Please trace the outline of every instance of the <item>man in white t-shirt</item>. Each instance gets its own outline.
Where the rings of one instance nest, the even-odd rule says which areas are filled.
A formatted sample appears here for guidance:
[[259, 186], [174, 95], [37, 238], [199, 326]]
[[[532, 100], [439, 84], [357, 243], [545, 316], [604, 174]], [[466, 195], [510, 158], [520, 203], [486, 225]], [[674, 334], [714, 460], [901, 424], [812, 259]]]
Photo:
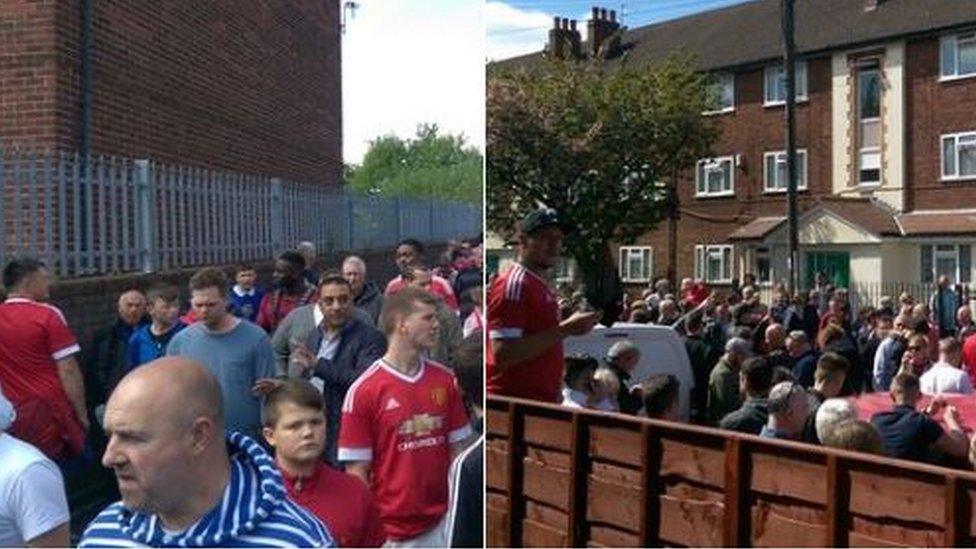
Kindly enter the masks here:
[[962, 350], [960, 343], [953, 336], [941, 340], [939, 344], [939, 361], [921, 376], [919, 380], [922, 394], [939, 394], [946, 393], [973, 394], [973, 389], [968, 375], [961, 367]]
[[33, 446], [7, 434], [5, 430], [13, 420], [14, 412], [9, 402], [0, 392], [0, 461], [3, 465], [0, 469], [0, 547], [65, 547], [69, 545], [69, 522], [70, 518], [62, 476], [56, 465]]

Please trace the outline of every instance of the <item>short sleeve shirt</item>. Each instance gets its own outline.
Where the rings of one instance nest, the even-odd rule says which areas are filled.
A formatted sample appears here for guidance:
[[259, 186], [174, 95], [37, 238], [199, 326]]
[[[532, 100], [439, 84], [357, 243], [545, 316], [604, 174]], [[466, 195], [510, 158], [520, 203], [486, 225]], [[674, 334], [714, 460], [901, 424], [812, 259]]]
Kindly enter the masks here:
[[558, 326], [558, 307], [555, 295], [544, 280], [522, 265], [515, 263], [510, 269], [496, 278], [489, 288], [487, 310], [488, 340], [486, 389], [491, 393], [556, 403], [562, 401], [560, 391], [563, 366], [563, 347], [561, 343], [557, 343], [535, 358], [508, 366], [503, 371], [497, 368], [491, 347], [493, 342], [499, 340], [524, 338]]
[[[81, 425], [75, 415], [60, 380], [56, 363], [79, 352], [80, 348], [59, 309], [51, 305], [24, 299], [9, 299], [0, 305], [0, 383], [6, 396], [18, 411], [18, 421], [14, 424], [13, 433], [39, 448], [48, 455], [59, 447], [63, 439], [84, 436]], [[33, 426], [34, 418], [39, 423]]]
[[13, 547], [20, 546], [68, 522], [70, 517], [62, 478], [57, 466], [34, 447], [7, 434], [0, 433], [0, 462], [3, 466], [0, 470], [0, 547]]
[[918, 461], [933, 461], [931, 447], [942, 435], [944, 431], [936, 421], [908, 406], [896, 406], [892, 411], [875, 414], [870, 421], [881, 431], [887, 455], [894, 457]]
[[448, 495], [448, 471], [450, 463], [450, 445], [465, 439], [472, 433], [455, 377], [448, 369], [431, 361], [424, 361], [413, 378], [402, 374], [381, 359], [364, 372], [350, 388], [344, 401], [339, 442], [338, 457], [340, 461], [369, 461], [372, 465], [372, 489], [387, 538], [395, 540], [409, 539], [427, 531], [437, 523], [446, 511]]

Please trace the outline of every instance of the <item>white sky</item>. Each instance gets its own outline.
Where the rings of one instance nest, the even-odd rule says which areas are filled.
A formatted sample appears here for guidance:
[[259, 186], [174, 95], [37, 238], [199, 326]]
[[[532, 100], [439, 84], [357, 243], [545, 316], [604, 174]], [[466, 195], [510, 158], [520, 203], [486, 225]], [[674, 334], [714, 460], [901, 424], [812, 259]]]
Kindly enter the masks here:
[[[488, 38], [487, 48], [489, 60], [500, 60], [516, 56], [540, 51], [546, 44], [548, 37], [548, 31], [553, 25], [553, 15], [557, 13], [561, 16], [571, 17], [571, 14], [563, 10], [543, 10], [528, 8], [520, 8], [501, 1], [489, 0], [485, 5], [486, 27]], [[584, 40], [586, 39], [586, 21], [589, 17], [588, 12], [576, 14], [579, 29]], [[597, 2], [593, 5], [605, 5]]]
[[368, 148], [369, 140], [391, 133], [404, 138], [413, 137], [418, 124], [426, 122], [435, 123], [446, 133], [464, 133], [469, 143], [484, 151], [485, 28], [483, 0], [356, 0], [360, 7], [348, 21], [342, 44], [344, 160], [348, 163], [359, 163]]

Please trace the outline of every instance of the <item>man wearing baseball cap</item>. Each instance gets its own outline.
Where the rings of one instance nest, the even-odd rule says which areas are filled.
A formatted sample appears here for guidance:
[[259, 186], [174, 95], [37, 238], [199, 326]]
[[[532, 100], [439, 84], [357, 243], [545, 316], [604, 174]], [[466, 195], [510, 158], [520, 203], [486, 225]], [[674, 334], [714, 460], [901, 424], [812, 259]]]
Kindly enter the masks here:
[[569, 336], [586, 334], [600, 319], [600, 312], [576, 312], [560, 323], [556, 297], [545, 278], [548, 271], [553, 268], [561, 250], [562, 241], [567, 229], [552, 208], [542, 208], [530, 212], [519, 225], [517, 262], [493, 281], [488, 293], [487, 320], [488, 328], [487, 379], [486, 388], [489, 393], [556, 403], [561, 402], [561, 381], [563, 365], [563, 339]]

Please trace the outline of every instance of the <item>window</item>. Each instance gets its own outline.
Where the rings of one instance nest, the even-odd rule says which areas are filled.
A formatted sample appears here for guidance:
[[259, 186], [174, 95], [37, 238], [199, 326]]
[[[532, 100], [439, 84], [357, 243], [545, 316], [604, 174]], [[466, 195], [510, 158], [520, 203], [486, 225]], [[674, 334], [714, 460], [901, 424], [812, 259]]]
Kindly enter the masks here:
[[943, 37], [941, 41], [941, 80], [947, 80], [976, 75], [976, 32]]
[[713, 114], [726, 112], [730, 112], [734, 110], [734, 74], [730, 73], [719, 73], [712, 75], [712, 80], [709, 86], [709, 93], [708, 100], [715, 105], [714, 109], [706, 112], [705, 114]]
[[976, 178], [976, 132], [942, 135], [942, 179], [947, 180], [969, 178]]
[[698, 245], [695, 249], [695, 277], [713, 283], [730, 283], [732, 278], [732, 245]]
[[876, 58], [860, 61], [856, 69], [857, 105], [858, 124], [856, 128], [858, 141], [857, 180], [859, 185], [878, 185], [881, 181], [881, 102], [882, 80], [880, 63]]
[[761, 284], [770, 284], [773, 282], [773, 278], [771, 256], [769, 248], [763, 247], [755, 249], [756, 272], [757, 282]]
[[650, 282], [652, 275], [652, 269], [653, 253], [651, 247], [620, 247], [620, 254], [619, 271], [622, 282]]
[[[768, 106], [785, 104], [786, 98], [786, 72], [783, 64], [768, 66], [764, 71], [764, 105]], [[807, 65], [805, 61], [797, 61], [795, 64], [795, 93], [797, 101], [803, 101], [807, 100]]]
[[968, 283], [971, 279], [971, 246], [967, 244], [940, 244], [936, 245], [921, 245], [920, 264], [921, 282], [926, 283], [936, 282], [940, 276], [948, 276], [951, 283]]
[[576, 265], [574, 260], [570, 258], [560, 257], [557, 260], [553, 270], [555, 282], [573, 282], [575, 278]]
[[734, 192], [733, 170], [734, 158], [730, 156], [718, 158], [699, 160], [696, 172], [696, 196], [732, 196]]
[[[785, 151], [779, 151], [775, 152], [769, 152], [764, 154], [764, 192], [786, 192], [788, 179], [787, 172], [787, 155]], [[797, 190], [807, 190], [806, 178], [807, 164], [807, 154], [805, 149], [797, 150], [796, 156], [797, 160]]]

